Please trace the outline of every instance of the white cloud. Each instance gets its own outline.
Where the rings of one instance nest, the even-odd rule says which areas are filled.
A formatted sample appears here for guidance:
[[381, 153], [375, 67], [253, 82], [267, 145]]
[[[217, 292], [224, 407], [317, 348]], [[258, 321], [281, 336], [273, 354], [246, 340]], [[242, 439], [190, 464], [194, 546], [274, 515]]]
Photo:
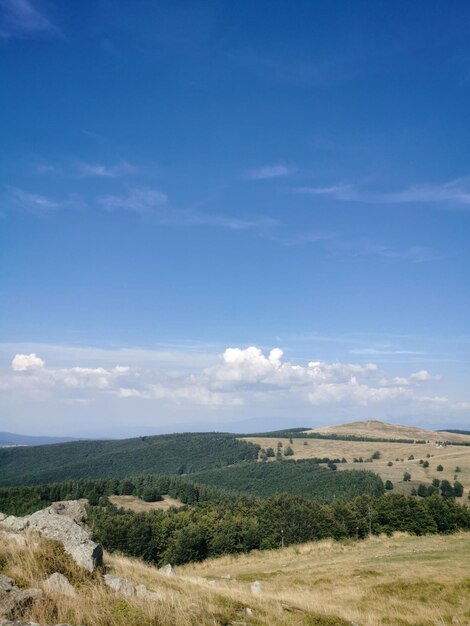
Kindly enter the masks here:
[[39, 357], [34, 353], [29, 354], [16, 354], [12, 361], [11, 366], [14, 371], [25, 371], [33, 369], [41, 368], [45, 366], [45, 362]]
[[[94, 400], [101, 398], [114, 398], [116, 402], [139, 401], [167, 406], [193, 406], [238, 407], [242, 406], [275, 407], [280, 403], [286, 406], [327, 406], [345, 409], [356, 407], [381, 407], [383, 411], [400, 406], [445, 406], [447, 410], [463, 410], [465, 402], [454, 403], [435, 391], [434, 384], [440, 377], [423, 370], [393, 377], [386, 377], [374, 363], [362, 364], [312, 360], [305, 363], [292, 362], [284, 358], [283, 351], [277, 347], [267, 352], [256, 346], [226, 348], [219, 356], [195, 353], [192, 357], [182, 352], [169, 359], [167, 353], [151, 351], [151, 358], [146, 357], [146, 351], [114, 351], [107, 357], [105, 351], [88, 352], [94, 362], [88, 365], [83, 362], [50, 367], [36, 352], [16, 354], [12, 360], [10, 372], [0, 373], [0, 390], [13, 395], [19, 402], [29, 397], [39, 401], [56, 401], [85, 406]], [[109, 363], [110, 359], [117, 356], [120, 360], [126, 355], [135, 362], [126, 365]], [[48, 362], [58, 358], [58, 351], [49, 353]], [[80, 358], [80, 351], [71, 351], [72, 358]], [[427, 395], [420, 395], [423, 385], [427, 390]]]
[[287, 176], [296, 172], [295, 168], [289, 167], [285, 165], [281, 164], [275, 164], [273, 165], [268, 165], [257, 168], [250, 171], [246, 174], [246, 178], [253, 180], [262, 180], [281, 177]]

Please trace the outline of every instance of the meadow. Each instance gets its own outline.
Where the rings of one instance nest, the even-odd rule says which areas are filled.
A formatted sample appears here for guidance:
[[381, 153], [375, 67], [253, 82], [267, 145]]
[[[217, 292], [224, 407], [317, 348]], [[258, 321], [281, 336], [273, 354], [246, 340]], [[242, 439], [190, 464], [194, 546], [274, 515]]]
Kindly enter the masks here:
[[[24, 612], [21, 618], [42, 623], [68, 622], [85, 626], [194, 626], [198, 625], [309, 626], [446, 626], [469, 623], [470, 619], [470, 581], [468, 569], [470, 558], [470, 532], [449, 536], [411, 537], [401, 533], [390, 537], [375, 537], [358, 542], [338, 542], [327, 540], [277, 550], [257, 551], [247, 555], [227, 556], [176, 568], [176, 576], [170, 578], [140, 560], [105, 553], [106, 570], [162, 594], [158, 602], [136, 597], [121, 597], [105, 587], [99, 573], [88, 574], [78, 569], [57, 544], [33, 537], [29, 537], [25, 546], [4, 535], [0, 547], [0, 571], [25, 586], [38, 586], [44, 589], [45, 599]], [[70, 597], [47, 591], [43, 580], [54, 571], [62, 571], [74, 585], [77, 595]], [[259, 580], [261, 593], [251, 593], [250, 584]]]

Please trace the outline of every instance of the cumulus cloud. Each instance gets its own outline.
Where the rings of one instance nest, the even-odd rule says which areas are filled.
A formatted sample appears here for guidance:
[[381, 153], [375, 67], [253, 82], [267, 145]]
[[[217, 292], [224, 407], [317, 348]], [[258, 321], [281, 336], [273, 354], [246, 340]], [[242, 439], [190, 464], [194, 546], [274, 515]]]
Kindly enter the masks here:
[[[142, 359], [132, 365], [73, 365], [66, 367], [51, 367], [36, 353], [25, 354], [17, 353], [12, 360], [10, 372], [0, 376], [0, 390], [9, 391], [21, 397], [29, 396], [38, 399], [51, 398], [74, 404], [89, 402], [102, 396], [112, 397], [123, 402], [134, 400], [178, 405], [225, 406], [257, 405], [269, 406], [281, 399], [287, 403], [302, 403], [306, 406], [358, 407], [377, 406], [389, 407], [393, 404], [413, 404], [453, 407], [451, 402], [437, 395], [431, 385], [440, 378], [424, 370], [390, 378], [386, 377], [374, 363], [361, 364], [312, 360], [305, 363], [295, 363], [285, 359], [282, 349], [276, 347], [267, 352], [256, 346], [226, 348], [213, 365], [203, 366], [207, 359], [193, 360], [189, 369], [183, 360], [179, 366], [157, 367]], [[431, 386], [426, 395], [420, 395], [423, 387]]]
[[45, 362], [39, 357], [35, 353], [27, 354], [17, 354], [13, 359], [11, 364], [13, 371], [25, 371], [33, 369], [41, 368], [45, 366]]

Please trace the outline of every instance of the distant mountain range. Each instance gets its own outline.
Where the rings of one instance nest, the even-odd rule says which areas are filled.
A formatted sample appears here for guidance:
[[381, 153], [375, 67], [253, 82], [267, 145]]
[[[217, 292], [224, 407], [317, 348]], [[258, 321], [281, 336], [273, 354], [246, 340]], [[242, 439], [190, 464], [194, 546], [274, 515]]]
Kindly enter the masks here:
[[14, 434], [16, 433], [0, 432], [0, 446], [27, 446], [42, 445], [62, 443], [74, 441], [78, 441], [78, 438], [66, 437], [33, 436]]

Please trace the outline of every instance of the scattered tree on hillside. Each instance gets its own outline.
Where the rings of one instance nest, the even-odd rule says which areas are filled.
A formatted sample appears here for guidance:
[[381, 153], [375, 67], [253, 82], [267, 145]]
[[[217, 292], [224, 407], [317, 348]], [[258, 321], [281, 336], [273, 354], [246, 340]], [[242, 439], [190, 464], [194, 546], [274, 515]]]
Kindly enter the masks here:
[[285, 448], [284, 452], [284, 456], [293, 456], [294, 454], [294, 452], [291, 446], [289, 446]]
[[394, 486], [391, 480], [386, 480], [385, 485], [385, 489], [388, 490], [392, 490]]
[[444, 469], [444, 467], [440, 464], [439, 464], [436, 469], [438, 471], [443, 471]]
[[411, 480], [411, 475], [410, 473], [406, 471], [403, 476], [403, 481], [407, 482]]

